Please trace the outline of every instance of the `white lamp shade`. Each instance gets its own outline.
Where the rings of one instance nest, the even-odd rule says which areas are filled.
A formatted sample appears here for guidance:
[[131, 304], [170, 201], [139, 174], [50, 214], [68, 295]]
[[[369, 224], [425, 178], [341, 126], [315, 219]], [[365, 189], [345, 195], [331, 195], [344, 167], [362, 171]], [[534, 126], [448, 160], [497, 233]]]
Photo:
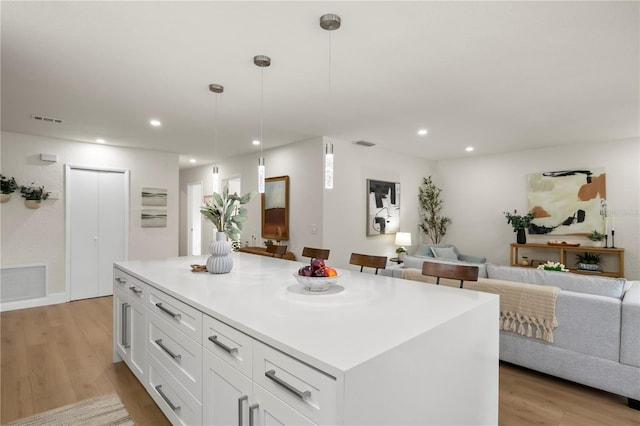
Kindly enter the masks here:
[[396, 235], [395, 241], [395, 245], [402, 246], [411, 246], [411, 233], [407, 232], [397, 232]]

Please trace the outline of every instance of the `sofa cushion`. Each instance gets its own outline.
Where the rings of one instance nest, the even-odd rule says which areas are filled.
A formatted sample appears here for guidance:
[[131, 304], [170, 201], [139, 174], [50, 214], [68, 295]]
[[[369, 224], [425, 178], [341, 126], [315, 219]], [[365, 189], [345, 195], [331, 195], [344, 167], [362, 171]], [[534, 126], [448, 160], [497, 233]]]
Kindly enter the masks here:
[[458, 260], [458, 256], [452, 247], [433, 247], [432, 245], [431, 250], [435, 258], [449, 260]]
[[563, 290], [596, 295], [616, 298], [621, 300], [626, 280], [618, 278], [611, 278], [599, 276], [585, 275], [563, 272], [549, 271], [532, 268], [527, 268], [503, 266], [487, 264], [487, 273], [488, 277], [498, 279], [544, 285], [551, 285], [559, 287]]
[[474, 263], [458, 261], [439, 259], [432, 257], [417, 256], [405, 255], [403, 259], [403, 268], [413, 268], [417, 269], [422, 270], [422, 266], [425, 261], [456, 265], [464, 265], [477, 266], [479, 270], [478, 271], [478, 276], [482, 278], [487, 278], [487, 272], [485, 263]]

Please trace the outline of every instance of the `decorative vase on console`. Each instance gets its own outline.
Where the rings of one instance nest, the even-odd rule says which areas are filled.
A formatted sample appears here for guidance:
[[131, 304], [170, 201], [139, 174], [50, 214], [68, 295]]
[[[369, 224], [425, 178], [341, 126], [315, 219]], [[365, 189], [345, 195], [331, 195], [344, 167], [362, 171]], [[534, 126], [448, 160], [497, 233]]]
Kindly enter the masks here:
[[207, 259], [206, 266], [209, 273], [216, 274], [229, 273], [233, 266], [233, 261], [229, 255], [232, 249], [232, 244], [228, 239], [235, 241], [239, 240], [243, 222], [247, 219], [247, 209], [241, 206], [247, 203], [257, 194], [253, 191], [241, 197], [237, 193], [229, 194], [228, 186], [226, 184], [221, 194], [213, 192], [211, 204], [207, 204], [201, 208], [200, 212], [212, 221], [218, 231], [210, 246], [210, 250], [211, 256]]
[[530, 227], [533, 220], [534, 216], [530, 211], [525, 215], [518, 215], [515, 209], [513, 213], [507, 212], [503, 213], [507, 219], [507, 223], [512, 225], [513, 229], [517, 234], [516, 240], [518, 244], [526, 244], [526, 230]]
[[209, 250], [211, 254], [206, 261], [207, 272], [214, 274], [220, 274], [229, 273], [233, 266], [233, 260], [229, 255], [231, 251], [231, 242], [227, 241], [227, 237], [225, 233], [217, 231], [215, 240], [210, 245]]

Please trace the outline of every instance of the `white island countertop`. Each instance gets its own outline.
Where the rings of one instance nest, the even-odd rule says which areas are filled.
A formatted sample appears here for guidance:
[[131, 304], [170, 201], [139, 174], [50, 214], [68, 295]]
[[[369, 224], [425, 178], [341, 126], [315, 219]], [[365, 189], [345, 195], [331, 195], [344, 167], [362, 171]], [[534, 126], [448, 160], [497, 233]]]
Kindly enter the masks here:
[[217, 319], [267, 344], [337, 377], [362, 363], [401, 345], [483, 305], [489, 304], [496, 307], [496, 331], [498, 322], [497, 295], [427, 284], [355, 271], [339, 269], [342, 274], [336, 288], [323, 293], [311, 293], [303, 290], [292, 275], [301, 266], [309, 264], [243, 253], [231, 253], [235, 265], [229, 274], [191, 273], [190, 264], [205, 264], [206, 256], [116, 262], [115, 266]]

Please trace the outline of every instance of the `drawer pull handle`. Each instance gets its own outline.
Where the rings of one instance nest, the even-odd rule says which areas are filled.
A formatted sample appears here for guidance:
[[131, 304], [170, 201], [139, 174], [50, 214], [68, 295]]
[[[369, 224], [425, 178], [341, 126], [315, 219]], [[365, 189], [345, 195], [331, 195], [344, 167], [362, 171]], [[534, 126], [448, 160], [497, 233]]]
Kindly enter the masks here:
[[126, 279], [120, 278], [121, 277], [116, 277], [115, 279], [118, 283], [123, 284], [127, 283], [126, 282]]
[[130, 347], [129, 341], [128, 330], [128, 324], [129, 320], [127, 317], [127, 311], [130, 306], [128, 303], [123, 303], [121, 309], [122, 309], [121, 318], [121, 343], [124, 348], [127, 349]]
[[255, 425], [254, 418], [254, 410], [259, 408], [259, 404], [257, 403], [255, 403], [249, 406], [249, 426], [253, 426]]
[[137, 295], [139, 295], [143, 293], [143, 291], [139, 289], [138, 289], [134, 286], [129, 287], [130, 290]]
[[154, 387], [156, 390], [167, 404], [168, 404], [173, 411], [178, 411], [181, 407], [179, 406], [175, 406], [170, 400], [164, 393], [162, 390], [162, 385], [158, 385]]
[[304, 400], [310, 397], [311, 393], [309, 390], [301, 391], [297, 389], [291, 385], [280, 378], [277, 377], [274, 370], [270, 370], [265, 372], [265, 376], [275, 382], [289, 391], [299, 398]]
[[238, 352], [238, 348], [232, 348], [219, 341], [216, 335], [212, 336], [209, 336], [208, 339], [209, 340], [216, 345], [224, 350], [229, 354], [236, 353]]
[[244, 395], [239, 398], [238, 399], [238, 426], [243, 426], [243, 403], [244, 401], [248, 401], [248, 395]]
[[156, 303], [155, 306], [159, 308], [162, 311], [171, 316], [175, 319], [179, 319], [181, 316], [181, 314], [179, 313], [175, 313], [168, 309], [164, 307], [162, 303]]
[[162, 343], [162, 339], [158, 339], [154, 341], [156, 342], [155, 343], [162, 349], [170, 356], [175, 360], [179, 358], [181, 358], [181, 354], [176, 354], [174, 353]]

